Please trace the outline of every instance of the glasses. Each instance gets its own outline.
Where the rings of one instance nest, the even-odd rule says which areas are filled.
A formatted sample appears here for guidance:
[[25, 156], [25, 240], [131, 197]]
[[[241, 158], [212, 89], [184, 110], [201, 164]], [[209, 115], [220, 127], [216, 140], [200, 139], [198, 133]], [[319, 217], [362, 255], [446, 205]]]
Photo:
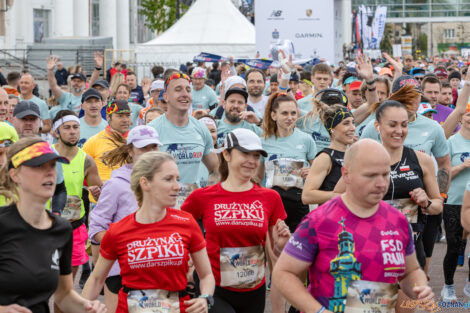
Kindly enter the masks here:
[[165, 90], [171, 80], [178, 79], [183, 78], [181, 79], [185, 79], [190, 82], [191, 82], [191, 80], [189, 76], [183, 73], [175, 72], [177, 73], [174, 73], [166, 80], [165, 85]]
[[0, 143], [0, 148], [6, 148], [13, 144], [14, 143], [10, 140], [1, 140]]

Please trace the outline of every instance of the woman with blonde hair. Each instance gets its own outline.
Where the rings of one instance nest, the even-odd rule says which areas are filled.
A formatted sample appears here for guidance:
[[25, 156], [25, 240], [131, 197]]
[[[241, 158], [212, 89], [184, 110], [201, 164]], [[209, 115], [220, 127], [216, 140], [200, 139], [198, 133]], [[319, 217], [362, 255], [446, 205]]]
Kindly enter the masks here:
[[14, 203], [0, 208], [0, 286], [0, 312], [49, 312], [49, 299], [54, 294], [54, 300], [62, 312], [105, 313], [106, 307], [98, 301], [88, 301], [77, 294], [73, 289], [71, 258], [73, 241], [71, 223], [46, 210], [46, 204], [54, 193], [57, 173], [56, 162], [68, 163], [68, 160], [58, 155], [48, 143], [37, 137], [24, 137], [11, 146], [7, 154], [8, 164], [0, 169], [1, 184], [0, 193]]
[[[98, 297], [107, 276], [116, 259], [121, 269], [122, 287], [119, 291], [117, 313], [134, 312], [142, 307], [155, 311], [163, 307], [179, 313], [192, 312], [207, 312], [212, 300], [212, 295], [214, 288], [214, 278], [211, 272], [203, 235], [197, 223], [191, 215], [180, 210], [173, 209], [180, 187], [178, 183], [179, 175], [178, 168], [173, 158], [167, 153], [151, 151], [141, 156], [132, 169], [130, 186], [135, 195], [139, 209], [111, 226], [104, 235], [101, 244], [100, 257], [82, 292], [85, 298], [94, 299]], [[191, 300], [185, 290], [187, 283], [188, 261], [190, 256], [200, 278], [201, 296]]]

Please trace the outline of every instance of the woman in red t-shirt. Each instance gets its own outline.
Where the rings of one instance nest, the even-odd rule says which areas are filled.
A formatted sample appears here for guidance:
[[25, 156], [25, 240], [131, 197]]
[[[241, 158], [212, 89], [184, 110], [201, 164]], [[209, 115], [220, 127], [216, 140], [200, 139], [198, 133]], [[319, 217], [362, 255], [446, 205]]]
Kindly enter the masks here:
[[[203, 236], [198, 224], [190, 214], [171, 208], [175, 204], [180, 187], [178, 183], [179, 175], [177, 166], [172, 157], [164, 152], [147, 152], [141, 156], [134, 166], [131, 175], [131, 188], [136, 196], [139, 207], [136, 213], [131, 214], [111, 226], [102, 239], [98, 262], [83, 290], [83, 296], [89, 299], [94, 299], [98, 297], [108, 273], [117, 258], [120, 266], [123, 287], [120, 291], [117, 312], [144, 312], [148, 310], [155, 312], [160, 308], [169, 313], [199, 313], [207, 312], [209, 303], [213, 302], [214, 278], [212, 274]], [[191, 300], [184, 291], [187, 283], [188, 262], [190, 255], [200, 278], [201, 297]]]
[[274, 244], [274, 251], [279, 254], [290, 235], [288, 228], [283, 221], [287, 217], [280, 197], [276, 191], [258, 186], [251, 181], [257, 171], [260, 161], [260, 154], [266, 156], [258, 136], [250, 130], [240, 128], [232, 131], [225, 138], [224, 147], [219, 150], [223, 153], [219, 170], [221, 177], [221, 183], [193, 191], [183, 204], [181, 209], [191, 213], [195, 219], [202, 219], [206, 235], [207, 248], [212, 268], [216, 281], [216, 289], [214, 295], [214, 306], [210, 313], [263, 313], [265, 304], [265, 257], [264, 248], [267, 233]]

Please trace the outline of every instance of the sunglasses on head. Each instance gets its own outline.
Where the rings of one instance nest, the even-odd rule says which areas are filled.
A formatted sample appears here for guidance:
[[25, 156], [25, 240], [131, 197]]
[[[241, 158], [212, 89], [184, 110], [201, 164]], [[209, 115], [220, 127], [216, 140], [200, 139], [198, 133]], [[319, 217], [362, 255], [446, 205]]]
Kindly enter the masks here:
[[191, 81], [191, 80], [189, 76], [183, 73], [175, 72], [177, 73], [173, 73], [166, 81], [165, 84], [165, 88], [167, 87], [170, 81], [176, 79], [180, 79], [180, 78], [188, 80], [190, 83]]

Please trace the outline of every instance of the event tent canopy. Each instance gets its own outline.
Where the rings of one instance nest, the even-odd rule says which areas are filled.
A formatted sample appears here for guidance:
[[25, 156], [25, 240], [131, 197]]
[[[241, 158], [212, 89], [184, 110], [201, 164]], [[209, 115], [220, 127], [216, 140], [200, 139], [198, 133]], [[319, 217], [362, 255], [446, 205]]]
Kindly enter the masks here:
[[226, 56], [232, 56], [236, 58], [252, 58], [255, 54], [255, 27], [239, 11], [230, 0], [197, 0], [189, 9], [180, 20], [156, 38], [146, 43], [137, 46], [136, 51], [138, 63], [145, 63], [153, 62], [168, 65], [176, 66], [187, 61], [192, 61], [193, 57], [202, 52], [206, 52]]

